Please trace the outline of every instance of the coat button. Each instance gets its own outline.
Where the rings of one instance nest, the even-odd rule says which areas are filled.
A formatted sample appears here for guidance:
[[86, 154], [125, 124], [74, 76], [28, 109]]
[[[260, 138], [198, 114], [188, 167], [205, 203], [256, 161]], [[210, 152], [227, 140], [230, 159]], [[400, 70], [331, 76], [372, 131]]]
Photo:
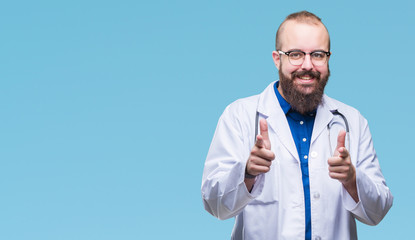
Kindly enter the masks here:
[[314, 151], [312, 151], [310, 155], [312, 158], [316, 158], [318, 155], [318, 153]]
[[313, 239], [317, 240], [321, 240], [321, 237], [319, 236], [317, 236]]
[[316, 191], [313, 195], [313, 196], [315, 199], [319, 199], [320, 198], [320, 194], [317, 192]]

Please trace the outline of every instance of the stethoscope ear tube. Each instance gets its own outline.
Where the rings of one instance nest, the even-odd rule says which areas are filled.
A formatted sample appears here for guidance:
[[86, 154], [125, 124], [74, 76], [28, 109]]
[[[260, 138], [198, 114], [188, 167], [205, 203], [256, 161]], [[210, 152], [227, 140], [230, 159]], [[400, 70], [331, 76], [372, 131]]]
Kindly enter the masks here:
[[259, 117], [259, 113], [260, 112], [256, 111], [255, 126], [255, 133], [254, 138], [254, 142], [255, 144], [258, 133], [258, 125]]

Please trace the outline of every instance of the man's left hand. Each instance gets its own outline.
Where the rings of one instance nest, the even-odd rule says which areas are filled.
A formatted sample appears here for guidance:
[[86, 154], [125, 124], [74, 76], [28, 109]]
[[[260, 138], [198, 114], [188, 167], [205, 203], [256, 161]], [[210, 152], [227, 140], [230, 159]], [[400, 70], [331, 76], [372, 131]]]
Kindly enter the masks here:
[[356, 183], [356, 171], [351, 161], [350, 155], [348, 151], [345, 147], [345, 141], [346, 133], [343, 129], [342, 131], [340, 131], [338, 136], [336, 149], [333, 156], [328, 159], [329, 171], [329, 175], [331, 178], [339, 180], [343, 185], [356, 202], [358, 202], [358, 197]]

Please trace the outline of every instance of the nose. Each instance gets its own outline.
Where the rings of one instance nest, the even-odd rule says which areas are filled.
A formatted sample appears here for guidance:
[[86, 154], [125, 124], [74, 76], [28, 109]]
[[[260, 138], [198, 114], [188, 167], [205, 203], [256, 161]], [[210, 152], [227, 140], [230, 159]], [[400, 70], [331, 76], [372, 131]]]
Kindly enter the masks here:
[[313, 69], [313, 65], [312, 63], [310, 54], [306, 54], [304, 58], [304, 61], [302, 65], [301, 64], [301, 68], [305, 70], [309, 70]]

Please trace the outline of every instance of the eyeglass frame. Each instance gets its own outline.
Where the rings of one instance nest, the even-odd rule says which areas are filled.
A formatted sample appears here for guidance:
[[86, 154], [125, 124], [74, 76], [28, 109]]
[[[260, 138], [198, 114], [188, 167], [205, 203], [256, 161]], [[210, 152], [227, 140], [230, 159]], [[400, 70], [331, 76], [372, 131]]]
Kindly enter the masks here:
[[[313, 64], [314, 65], [315, 65], [313, 61], [312, 54], [318, 52], [325, 54], [327, 57], [325, 63], [327, 63], [328, 59], [329, 56], [330, 58], [331, 52], [324, 51], [320, 50], [316, 50], [311, 52], [306, 52], [299, 50], [293, 50], [285, 52], [281, 50], [276, 50], [279, 54], [283, 54], [287, 56], [290, 63], [291, 64], [294, 66], [299, 66], [303, 64], [305, 59], [305, 57], [307, 54], [310, 55], [310, 59]], [[304, 54], [303, 60], [301, 64], [296, 65], [291, 63], [290, 57], [289, 56], [292, 52], [296, 52]], [[319, 66], [323, 66], [324, 64], [320, 65], [316, 65]]]

